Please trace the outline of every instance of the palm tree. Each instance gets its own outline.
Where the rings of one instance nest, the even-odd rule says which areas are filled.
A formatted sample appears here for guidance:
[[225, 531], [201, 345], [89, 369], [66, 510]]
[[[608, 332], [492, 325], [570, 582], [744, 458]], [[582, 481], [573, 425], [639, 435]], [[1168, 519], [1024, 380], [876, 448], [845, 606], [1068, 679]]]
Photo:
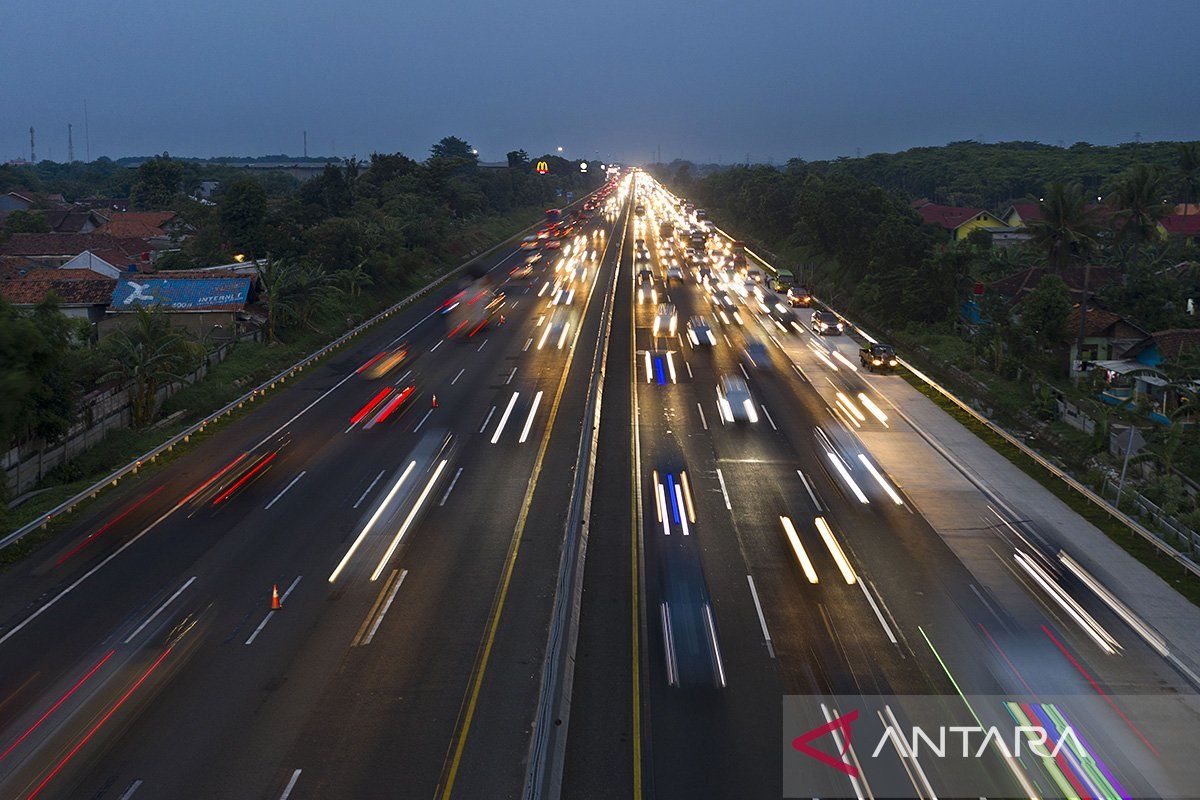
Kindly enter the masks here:
[[99, 379], [103, 381], [118, 379], [128, 388], [132, 423], [135, 428], [144, 427], [153, 421], [157, 411], [159, 389], [173, 382], [183, 380], [185, 375], [195, 367], [204, 354], [203, 346], [189, 338], [182, 329], [172, 325], [163, 312], [139, 308], [132, 324], [121, 328], [103, 340], [102, 347], [108, 357], [109, 370]]
[[373, 285], [373, 278], [367, 270], [364, 261], [353, 267], [340, 270], [336, 275], [337, 280], [343, 284], [349, 292], [351, 298], [356, 298], [360, 295], [363, 288]]
[[1158, 237], [1158, 221], [1170, 213], [1171, 209], [1166, 199], [1168, 193], [1165, 176], [1161, 169], [1143, 164], [1137, 164], [1118, 177], [1114, 182], [1108, 196], [1109, 203], [1114, 207], [1119, 225], [1118, 235], [1120, 239], [1130, 241], [1139, 245], [1150, 242]]
[[291, 261], [267, 258], [258, 270], [266, 312], [265, 329], [269, 344], [278, 342], [277, 331], [298, 315], [298, 308], [295, 298], [291, 293], [291, 287], [295, 280], [296, 265]]
[[1088, 255], [1096, 249], [1096, 225], [1094, 216], [1086, 204], [1082, 188], [1077, 184], [1052, 183], [1046, 186], [1045, 195], [1039, 202], [1041, 218], [1030, 222], [1029, 227], [1035, 244], [1045, 251], [1049, 263], [1061, 274], [1065, 271], [1073, 257]]
[[1200, 184], [1200, 143], [1194, 142], [1182, 142], [1177, 147], [1178, 161], [1176, 170], [1184, 196], [1184, 217], [1186, 218], [1191, 204], [1195, 198], [1197, 185]]

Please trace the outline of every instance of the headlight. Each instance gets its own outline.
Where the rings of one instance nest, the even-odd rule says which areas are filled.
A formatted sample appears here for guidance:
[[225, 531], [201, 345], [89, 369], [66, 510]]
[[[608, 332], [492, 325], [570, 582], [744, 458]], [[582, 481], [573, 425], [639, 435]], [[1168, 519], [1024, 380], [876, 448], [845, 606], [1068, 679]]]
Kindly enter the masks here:
[[880, 365], [884, 362], [880, 359], [877, 358], [872, 360], [872, 364], [875, 365]]
[[896, 359], [892, 359], [887, 362], [891, 366], [896, 366], [898, 363]]

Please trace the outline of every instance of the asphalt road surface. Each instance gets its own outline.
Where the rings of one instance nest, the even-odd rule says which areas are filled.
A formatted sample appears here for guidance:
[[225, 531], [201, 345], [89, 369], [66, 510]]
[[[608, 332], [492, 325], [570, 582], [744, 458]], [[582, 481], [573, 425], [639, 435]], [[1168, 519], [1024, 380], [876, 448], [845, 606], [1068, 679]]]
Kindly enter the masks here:
[[[614, 288], [589, 528], [565, 752], [557, 752], [565, 798], [782, 797], [788, 740], [847, 711], [806, 697], [923, 696], [941, 698], [947, 718], [977, 720], [997, 712], [964, 701], [974, 696], [1189, 694], [1193, 680], [1067, 570], [1029, 524], [981, 503], [981, 524], [950, 543], [930, 525], [865, 446], [901, 426], [872, 388], [897, 376], [868, 376], [855, 369], [853, 340], [811, 333], [806, 308], [783, 313], [769, 287], [740, 284], [722, 309], [690, 269], [667, 277], [681, 250], [659, 235], [658, 223], [676, 215], [674, 199], [642, 175], [616, 185], [588, 219], [520, 276], [527, 250], [501, 250], [479, 264], [484, 280], [434, 293], [378, 326], [237, 421], [220, 428], [161, 469], [111, 490], [0, 580], [0, 796], [19, 798], [501, 798], [522, 797], [562, 550], [595, 347]], [[1104, 795], [1104, 786], [1187, 786], [1172, 766], [1148, 777], [1137, 751], [1153, 747], [1127, 716], [1087, 745], [1104, 753], [1096, 769], [988, 754], [972, 764], [1002, 796]], [[804, 783], [806, 796], [884, 796], [874, 788], [898, 780], [917, 796], [948, 796], [956, 767], [896, 751], [853, 777], [813, 761]], [[860, 745], [830, 748], [850, 765], [866, 761]], [[639, 301], [640, 270], [649, 270], [656, 298]], [[655, 301], [675, 306], [674, 332]]]

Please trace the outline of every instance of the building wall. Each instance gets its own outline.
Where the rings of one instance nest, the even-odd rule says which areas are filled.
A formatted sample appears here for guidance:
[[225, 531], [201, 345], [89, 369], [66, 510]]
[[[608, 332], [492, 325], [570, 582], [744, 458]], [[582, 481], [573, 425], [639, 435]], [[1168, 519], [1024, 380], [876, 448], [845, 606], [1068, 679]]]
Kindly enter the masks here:
[[954, 232], [954, 240], [959, 241], [966, 239], [974, 230], [982, 228], [994, 227], [1002, 223], [995, 217], [987, 213], [983, 213], [970, 220], [960, 225]]

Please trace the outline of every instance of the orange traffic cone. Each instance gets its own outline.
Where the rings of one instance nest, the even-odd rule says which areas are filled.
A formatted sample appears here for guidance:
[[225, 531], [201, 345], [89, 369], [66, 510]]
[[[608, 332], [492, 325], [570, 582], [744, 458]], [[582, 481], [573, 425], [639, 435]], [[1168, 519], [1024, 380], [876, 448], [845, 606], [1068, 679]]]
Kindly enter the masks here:
[[278, 585], [273, 583], [271, 602], [271, 610], [281, 610], [282, 606], [278, 590]]

